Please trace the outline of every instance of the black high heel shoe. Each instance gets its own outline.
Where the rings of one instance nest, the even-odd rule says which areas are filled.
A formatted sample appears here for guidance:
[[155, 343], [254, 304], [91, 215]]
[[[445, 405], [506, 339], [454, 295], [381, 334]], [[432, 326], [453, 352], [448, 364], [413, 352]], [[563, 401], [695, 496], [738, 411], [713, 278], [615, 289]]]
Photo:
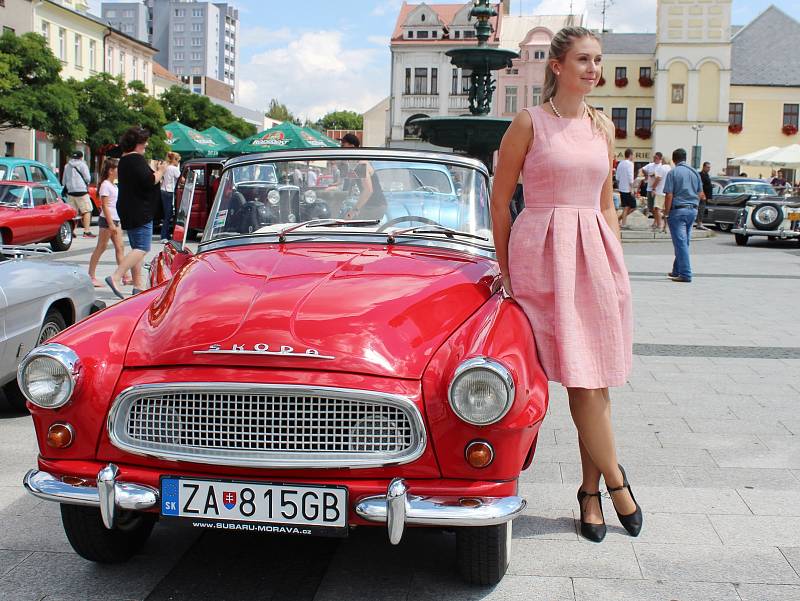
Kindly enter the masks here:
[[605, 523], [599, 524], [593, 524], [585, 522], [583, 518], [584, 510], [584, 501], [591, 497], [597, 497], [601, 513], [603, 515], [601, 496], [601, 492], [593, 493], [588, 493], [580, 489], [578, 489], [577, 498], [579, 504], [580, 516], [580, 532], [583, 537], [593, 542], [600, 542], [605, 538], [607, 530]]
[[[617, 515], [620, 522], [628, 533], [634, 537], [638, 536], [641, 530], [643, 522], [643, 516], [641, 508], [636, 501], [628, 482], [624, 468], [618, 464], [623, 477], [623, 485], [618, 487], [608, 488], [607, 490], [610, 496], [613, 493], [627, 488], [632, 500], [637, 508], [633, 513], [626, 515], [622, 515], [617, 510]], [[613, 504], [613, 495], [612, 502]]]

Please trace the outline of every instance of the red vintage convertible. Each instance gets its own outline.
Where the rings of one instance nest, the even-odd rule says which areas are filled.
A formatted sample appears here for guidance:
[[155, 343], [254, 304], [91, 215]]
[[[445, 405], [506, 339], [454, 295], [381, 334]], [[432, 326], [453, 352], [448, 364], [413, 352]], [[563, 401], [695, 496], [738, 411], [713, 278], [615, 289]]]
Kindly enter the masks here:
[[76, 215], [75, 209], [65, 203], [49, 186], [37, 183], [14, 181], [0, 181], [0, 245], [7, 244], [21, 245], [39, 242], [49, 242], [54, 251], [64, 251], [70, 248], [73, 238], [74, 219]]
[[[538, 362], [530, 326], [519, 306], [503, 295], [491, 237], [487, 171], [479, 161], [453, 155], [389, 150], [329, 149], [282, 151], [228, 160], [198, 252], [192, 253], [183, 244], [191, 206], [193, 179], [187, 182], [174, 238], [150, 266], [152, 288], [88, 318], [32, 351], [20, 364], [18, 381], [29, 402], [40, 449], [38, 467], [25, 475], [25, 487], [38, 497], [60, 503], [63, 526], [75, 551], [95, 562], [122, 562], [141, 549], [157, 521], [171, 519], [199, 528], [249, 530], [272, 536], [347, 536], [351, 528], [383, 525], [392, 544], [399, 543], [406, 527], [436, 527], [455, 530], [459, 571], [472, 584], [496, 584], [505, 574], [510, 558], [512, 521], [526, 506], [518, 491], [518, 476], [532, 461], [539, 429], [547, 408], [547, 382]], [[357, 218], [283, 222], [269, 191], [247, 174], [267, 164], [281, 174], [301, 162], [331, 172], [354, 174], [358, 181], [339, 180], [304, 201], [326, 201], [333, 215], [359, 211]]]

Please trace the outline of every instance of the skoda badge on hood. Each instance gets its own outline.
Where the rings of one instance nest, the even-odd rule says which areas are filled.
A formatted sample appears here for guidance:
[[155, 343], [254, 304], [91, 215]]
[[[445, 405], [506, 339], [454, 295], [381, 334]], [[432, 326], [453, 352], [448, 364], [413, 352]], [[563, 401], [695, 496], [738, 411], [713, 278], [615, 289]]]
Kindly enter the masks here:
[[218, 344], [212, 344], [205, 350], [196, 350], [193, 354], [222, 354], [284, 356], [317, 359], [335, 359], [334, 356], [320, 354], [318, 350], [310, 348], [300, 351], [291, 346], [284, 345], [272, 347], [273, 351], [268, 343], [257, 343], [249, 350], [246, 345], [236, 344], [232, 344], [230, 348], [223, 348]]

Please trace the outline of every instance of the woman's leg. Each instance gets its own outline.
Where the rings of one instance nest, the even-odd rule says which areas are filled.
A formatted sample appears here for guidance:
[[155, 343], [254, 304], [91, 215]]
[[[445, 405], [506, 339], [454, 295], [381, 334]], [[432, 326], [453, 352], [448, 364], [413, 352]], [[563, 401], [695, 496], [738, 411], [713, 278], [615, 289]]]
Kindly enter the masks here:
[[[139, 269], [141, 272], [141, 263], [146, 255], [146, 251], [134, 249], [125, 255], [115, 271], [111, 276], [113, 282], [115, 287], [119, 288], [121, 284], [121, 280], [124, 274], [129, 270], [133, 270], [135, 265], [139, 265]], [[134, 270], [134, 282], [138, 283], [136, 279], [136, 275]]]
[[100, 258], [105, 251], [110, 237], [110, 233], [108, 228], [99, 228], [99, 234], [97, 240], [96, 246], [91, 256], [88, 269], [88, 272], [93, 281], [95, 280], [96, 274], [96, 268]]
[[[602, 473], [607, 488], [622, 486], [623, 481], [622, 474], [619, 470], [610, 411], [610, 399], [607, 389], [568, 388], [570, 410], [582, 444], [593, 465]], [[628, 515], [635, 511], [636, 507], [628, 491], [625, 489], [614, 494], [613, 499], [616, 508], [621, 515]]]

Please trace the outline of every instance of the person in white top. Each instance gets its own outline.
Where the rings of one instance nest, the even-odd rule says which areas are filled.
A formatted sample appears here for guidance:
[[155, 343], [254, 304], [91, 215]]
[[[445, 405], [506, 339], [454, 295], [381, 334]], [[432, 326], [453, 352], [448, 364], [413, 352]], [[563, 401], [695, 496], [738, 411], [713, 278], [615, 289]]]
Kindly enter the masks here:
[[647, 181], [647, 207], [648, 213], [651, 217], [654, 212], [654, 196], [653, 185], [655, 178], [655, 170], [662, 161], [662, 153], [656, 152], [653, 157], [653, 160], [642, 168], [641, 172]]
[[621, 202], [623, 209], [619, 222], [621, 228], [626, 228], [628, 215], [636, 209], [636, 198], [633, 193], [634, 177], [634, 165], [630, 158], [634, 155], [632, 149], [628, 148], [625, 151], [623, 160], [619, 162], [616, 169], [616, 173]]
[[[106, 158], [102, 163], [98, 192], [101, 202], [102, 211], [98, 220], [99, 232], [96, 245], [89, 262], [88, 272], [95, 287], [101, 287], [105, 285], [96, 280], [96, 269], [100, 258], [107, 248], [109, 240], [113, 243], [117, 265], [121, 261], [124, 255], [122, 232], [116, 208], [118, 192], [117, 186], [115, 182], [117, 178], [118, 159], [112, 158]], [[133, 282], [127, 274], [122, 282], [129, 284]]]
[[180, 169], [178, 165], [180, 164], [181, 155], [175, 152], [168, 152], [166, 158], [167, 166], [161, 181], [161, 196], [163, 215], [161, 230], [161, 243], [165, 243], [171, 238], [171, 232], [170, 228], [174, 209], [174, 194], [178, 178], [180, 177]]
[[666, 177], [671, 169], [669, 163], [663, 161], [655, 168], [654, 189], [654, 221], [653, 228], [665, 232], [666, 228], [666, 223], [662, 216], [663, 211], [665, 207], [665, 201], [664, 186]]

